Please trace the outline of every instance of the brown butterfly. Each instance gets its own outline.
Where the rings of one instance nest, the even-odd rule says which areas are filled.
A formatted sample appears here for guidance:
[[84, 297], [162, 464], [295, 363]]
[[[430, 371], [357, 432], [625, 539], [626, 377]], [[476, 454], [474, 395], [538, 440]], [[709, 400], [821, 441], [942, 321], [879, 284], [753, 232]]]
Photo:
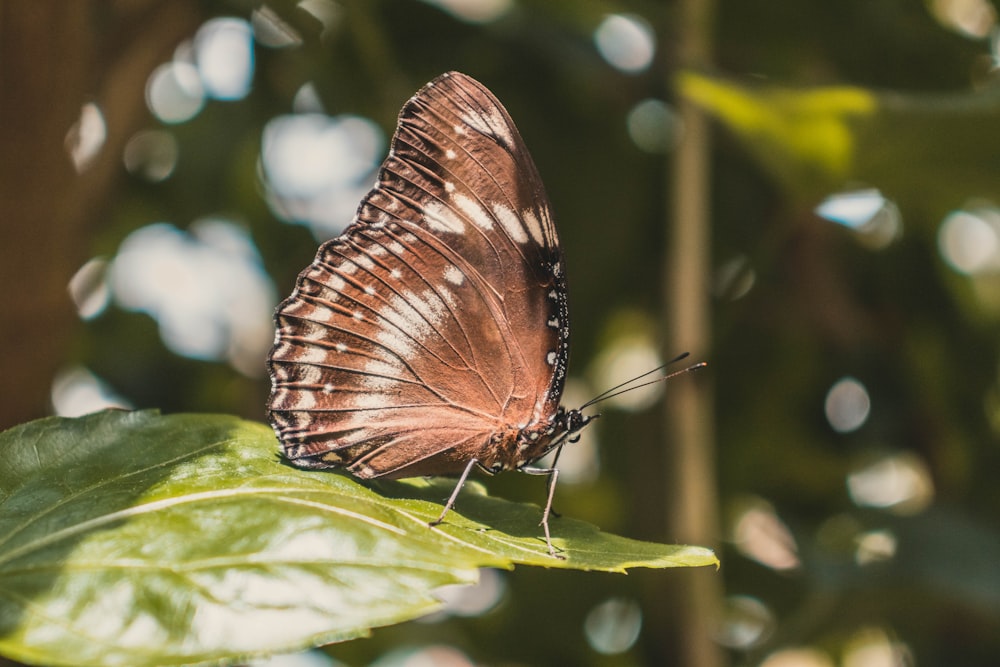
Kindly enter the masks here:
[[433, 526], [442, 521], [474, 466], [490, 474], [513, 469], [548, 476], [548, 496], [541, 522], [549, 554], [556, 556], [548, 525], [558, 471], [554, 467], [536, 468], [530, 464], [564, 443], [594, 418], [560, 406], [569, 355], [568, 299], [563, 259], [545, 190], [529, 152], [506, 110], [491, 92], [469, 76], [451, 71], [428, 83], [403, 106], [392, 143], [373, 190], [362, 200], [355, 219], [342, 235], [323, 244], [312, 264], [299, 275], [294, 291], [276, 310], [276, 339], [268, 361], [272, 384], [268, 415], [290, 462], [304, 468], [345, 468], [357, 477], [393, 479], [429, 475], [461, 475], [457, 486]]

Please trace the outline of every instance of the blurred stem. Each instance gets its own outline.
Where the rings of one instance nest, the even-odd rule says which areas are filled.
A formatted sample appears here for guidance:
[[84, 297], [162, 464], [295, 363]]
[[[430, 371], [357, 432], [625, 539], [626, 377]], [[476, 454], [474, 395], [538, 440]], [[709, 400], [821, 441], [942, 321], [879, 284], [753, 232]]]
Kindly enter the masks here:
[[[665, 308], [669, 333], [665, 357], [669, 358], [681, 351], [691, 351], [694, 361], [705, 360], [711, 337], [709, 316], [710, 270], [709, 126], [706, 116], [682, 98], [677, 101], [683, 135], [674, 157], [668, 185], [673, 197], [666, 223], [669, 229], [665, 276], [667, 302]], [[712, 396], [705, 372], [669, 383], [667, 405], [666, 473], [668, 536], [673, 541], [715, 547], [719, 538], [719, 526], [715, 469]], [[673, 608], [684, 612], [674, 617], [674, 647], [675, 662], [689, 667], [717, 667], [725, 663], [723, 651], [711, 640], [722, 593], [720, 576], [714, 571], [683, 572], [673, 582]], [[714, 9], [714, 0], [679, 0], [676, 49], [677, 64], [683, 68], [703, 68], [709, 63], [711, 50], [711, 28]]]

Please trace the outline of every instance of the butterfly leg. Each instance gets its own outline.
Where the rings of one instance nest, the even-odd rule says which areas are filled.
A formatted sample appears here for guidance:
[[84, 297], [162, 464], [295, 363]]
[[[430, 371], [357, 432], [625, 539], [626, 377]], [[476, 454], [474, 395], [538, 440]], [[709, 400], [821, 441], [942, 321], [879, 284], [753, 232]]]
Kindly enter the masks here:
[[552, 544], [549, 525], [549, 518], [552, 513], [551, 508], [554, 496], [554, 492], [558, 476], [558, 469], [553, 467], [549, 468], [538, 468], [522, 467], [521, 471], [534, 475], [548, 475], [548, 486], [547, 501], [545, 506], [540, 524], [543, 529], [549, 553], [552, 557], [565, 560], [565, 557], [556, 553], [554, 545]]
[[[555, 452], [550, 468], [556, 468], [560, 456], [562, 451], [562, 445], [559, 445]], [[550, 497], [549, 510], [550, 515], [558, 518], [562, 515], [551, 506], [551, 499]], [[579, 435], [569, 440], [568, 442], [572, 443], [579, 440]], [[553, 485], [553, 492], [554, 490], [554, 483]]]
[[434, 520], [428, 523], [430, 527], [436, 526], [443, 522], [445, 516], [454, 506], [458, 496], [474, 466], [478, 463], [478, 459], [472, 458], [467, 465], [460, 477], [451, 495], [447, 501], [440, 515]]

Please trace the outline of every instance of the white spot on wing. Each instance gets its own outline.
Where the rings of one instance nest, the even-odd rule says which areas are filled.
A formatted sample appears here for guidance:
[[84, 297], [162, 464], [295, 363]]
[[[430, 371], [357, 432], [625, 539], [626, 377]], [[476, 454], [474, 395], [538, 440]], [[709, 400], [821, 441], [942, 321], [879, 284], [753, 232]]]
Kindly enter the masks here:
[[336, 292], [342, 292], [346, 285], [345, 280], [338, 275], [331, 274], [325, 285]]
[[468, 125], [477, 131], [485, 135], [494, 137], [503, 144], [508, 147], [513, 145], [513, 137], [509, 125], [497, 109], [491, 109], [483, 113], [477, 113], [471, 112], [462, 116], [462, 120]]
[[499, 203], [494, 203], [492, 207], [495, 215], [497, 219], [510, 238], [516, 242], [522, 244], [529, 240], [522, 222], [511, 208]]
[[383, 409], [390, 407], [391, 403], [386, 400], [386, 396], [380, 393], [359, 394], [353, 401], [353, 407], [360, 409]]
[[303, 364], [315, 363], [319, 364], [325, 362], [327, 359], [327, 352], [325, 349], [313, 346], [307, 346], [299, 348], [299, 353], [294, 360]]
[[554, 351], [550, 351], [546, 356], [546, 361], [550, 366], [555, 365], [557, 357], [556, 353]]
[[385, 308], [380, 311], [380, 317], [391, 323], [400, 330], [405, 332], [417, 340], [423, 340], [429, 332], [427, 325], [408, 301], [408, 296], [395, 295], [390, 301], [391, 308]]
[[[293, 302], [286, 307], [283, 314], [289, 317], [297, 317], [311, 321], [328, 323], [334, 321], [339, 313], [329, 308], [318, 305], [318, 303]], [[296, 334], [294, 325], [289, 331], [290, 336]], [[336, 295], [330, 295], [332, 300], [336, 299]], [[324, 297], [329, 298], [326, 294]]]
[[397, 382], [394, 378], [376, 375], [365, 376], [363, 383], [364, 387], [372, 391], [384, 390], [393, 387]]
[[[392, 327], [387, 327], [380, 330], [376, 336], [376, 341], [380, 343], [392, 352], [404, 357], [408, 357], [412, 355], [414, 350], [414, 345], [413, 340], [401, 332], [398, 328]], [[391, 321], [390, 317], [390, 313], [379, 313], [383, 318]]]
[[[424, 340], [434, 334], [434, 329], [442, 320], [447, 312], [447, 306], [433, 290], [427, 290], [419, 294], [408, 291], [391, 299], [388, 307], [381, 310], [378, 316], [394, 325], [397, 332], [405, 332], [407, 336], [418, 341]], [[379, 340], [392, 350], [400, 352], [403, 357], [407, 355], [410, 343], [394, 336], [399, 334], [385, 333], [385, 338], [380, 336]]]
[[487, 231], [493, 229], [493, 217], [477, 202], [471, 198], [465, 195], [455, 195], [454, 200], [460, 211], [464, 214], [478, 227]]
[[400, 362], [394, 358], [386, 359], [372, 359], [368, 361], [364, 368], [365, 376], [362, 384], [369, 388], [374, 388], [375, 383], [369, 382], [379, 377], [392, 380], [402, 369]]
[[450, 160], [455, 159], [456, 155], [456, 152], [452, 149], [448, 149], [445, 154], [446, 158]]
[[424, 209], [424, 222], [430, 229], [440, 232], [448, 232], [460, 234], [464, 234], [465, 230], [465, 225], [462, 219], [450, 208], [438, 202], [431, 202]]
[[315, 397], [313, 393], [308, 391], [296, 392], [296, 399], [291, 409], [300, 410], [307, 410], [316, 406]]
[[538, 218], [532, 209], [526, 209], [520, 213], [524, 226], [528, 231], [535, 243], [541, 245], [545, 245], [545, 241], [542, 228]]
[[447, 312], [447, 308], [434, 290], [429, 289], [422, 292], [419, 296], [413, 295], [411, 298], [414, 306], [427, 321], [433, 326], [439, 325]]
[[299, 382], [306, 384], [317, 384], [321, 377], [321, 372], [319, 368], [315, 366], [303, 366], [299, 368], [300, 376]]
[[449, 282], [456, 285], [463, 285], [465, 278], [465, 274], [454, 265], [449, 265], [444, 272], [444, 278]]
[[542, 207], [539, 212], [541, 216], [541, 223], [543, 228], [547, 230], [553, 229], [553, 223], [551, 217], [550, 210], [546, 207]]

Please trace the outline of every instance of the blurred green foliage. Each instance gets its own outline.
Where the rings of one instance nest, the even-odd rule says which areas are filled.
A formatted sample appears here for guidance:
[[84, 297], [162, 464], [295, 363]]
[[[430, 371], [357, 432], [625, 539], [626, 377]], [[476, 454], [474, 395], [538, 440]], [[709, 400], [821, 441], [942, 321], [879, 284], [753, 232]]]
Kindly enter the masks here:
[[[720, 556], [729, 613], [720, 633], [732, 664], [757, 664], [777, 650], [808, 647], [835, 664], [851, 664], [852, 651], [871, 638], [922, 665], [991, 665], [1000, 653], [1000, 472], [997, 267], [961, 274], [942, 258], [938, 237], [944, 217], [973, 201], [1000, 204], [1000, 112], [990, 39], [960, 34], [940, 16], [947, 3], [874, 0], [718, 1], [713, 32], [716, 72], [693, 74], [676, 90], [672, 46], [681, 26], [675, 3], [522, 1], [494, 22], [473, 25], [424, 1], [342, 1], [328, 27], [291, 1], [268, 7], [302, 38], [298, 47], [255, 49], [256, 71], [250, 96], [238, 102], [211, 102], [194, 120], [170, 127], [181, 151], [176, 173], [160, 184], [126, 178], [107, 206], [108, 217], [94, 234], [89, 253], [111, 257], [128, 232], [157, 220], [183, 227], [201, 216], [225, 212], [246, 224], [281, 295], [315, 253], [316, 240], [304, 228], [280, 223], [262, 198], [257, 162], [262, 127], [273, 116], [290, 112], [296, 91], [311, 82], [329, 114], [350, 113], [371, 117], [389, 134], [400, 104], [422, 84], [445, 70], [460, 69], [485, 82], [507, 106], [531, 149], [552, 199], [567, 259], [574, 321], [573, 372], [582, 375], [619, 313], [638, 311], [658, 320], [670, 156], [641, 152], [628, 138], [625, 115], [639, 100], [686, 94], [718, 119], [711, 158], [714, 265], [736, 262], [751, 288], [736, 292], [720, 281], [713, 305], [714, 333], [708, 358], [716, 392], [717, 469], [723, 515]], [[669, 630], [686, 611], [670, 606], [669, 580], [691, 573], [641, 572], [627, 578], [520, 570], [510, 573], [501, 605], [482, 616], [389, 628], [367, 640], [332, 646], [329, 653], [351, 664], [364, 664], [394, 648], [442, 643], [486, 664], [676, 665]], [[72, 355], [139, 407], [228, 412], [262, 421], [267, 382], [216, 364], [183, 359], [165, 350], [148, 318], [113, 308], [82, 327]], [[658, 478], [660, 420], [656, 409], [633, 415], [610, 411], [600, 423], [602, 472], [596, 481], [559, 487], [556, 503], [562, 513], [635, 538], [671, 541], [660, 526], [669, 494]], [[877, 188], [898, 206], [902, 233], [883, 244], [817, 217], [812, 209], [827, 194], [860, 186]], [[593, 48], [592, 33], [606, 13], [642, 15], [656, 30], [659, 53], [651, 69], [625, 75], [607, 64]], [[912, 461], [926, 503], [917, 507], [861, 507], [847, 480], [885, 460]], [[644, 615], [639, 640], [623, 654], [601, 655], [588, 646], [583, 628], [588, 611], [613, 596], [638, 600]], [[870, 417], [855, 431], [837, 433], [823, 414], [828, 390], [847, 375], [863, 384], [871, 401]], [[799, 565], [777, 570], [746, 555], [746, 517], [765, 516]], [[539, 480], [508, 474], [488, 481], [492, 495], [539, 500]], [[203, 2], [205, 13], [249, 18], [256, 2]], [[760, 605], [752, 615], [740, 611], [746, 598]]]

